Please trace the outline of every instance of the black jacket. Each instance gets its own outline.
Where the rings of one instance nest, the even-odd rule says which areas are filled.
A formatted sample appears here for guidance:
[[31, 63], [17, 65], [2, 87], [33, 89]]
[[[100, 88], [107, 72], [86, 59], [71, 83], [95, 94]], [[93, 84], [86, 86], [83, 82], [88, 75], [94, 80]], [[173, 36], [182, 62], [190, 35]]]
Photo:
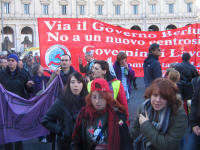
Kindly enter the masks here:
[[[81, 119], [81, 123], [80, 126], [77, 126], [77, 124], [73, 134], [75, 133], [78, 134], [74, 136], [72, 142], [72, 150], [94, 150], [90, 148], [89, 149], [89, 145], [87, 145], [87, 138], [85, 130], [86, 126], [91, 120], [89, 118], [81, 116], [84, 114], [85, 110], [83, 109], [82, 109], [77, 119]], [[133, 150], [133, 146], [131, 142], [131, 138], [130, 136], [128, 127], [126, 123], [126, 115], [122, 113], [118, 112], [120, 111], [115, 111], [115, 114], [116, 112], [118, 118], [124, 122], [122, 125], [116, 124], [119, 125], [119, 130], [120, 142], [120, 150]]]
[[178, 83], [177, 84], [178, 86], [183, 100], [187, 100], [192, 98], [193, 92], [193, 87], [191, 82], [193, 78], [194, 78], [198, 76], [198, 73], [195, 67], [187, 61], [183, 61], [183, 62], [176, 65], [175, 68], [178, 72], [179, 70], [180, 75], [180, 79]]
[[76, 100], [77, 102], [79, 101], [76, 106], [69, 106], [69, 104], [65, 102], [65, 101], [62, 96], [61, 98], [57, 99], [56, 101], [50, 108], [43, 118], [42, 123], [42, 125], [48, 129], [50, 131], [58, 135], [58, 137], [57, 141], [59, 150], [68, 149], [70, 149], [71, 138], [76, 118], [81, 108], [85, 105], [84, 98], [79, 97], [78, 96]]
[[195, 82], [194, 87], [195, 91], [194, 89], [194, 94], [192, 98], [191, 109], [190, 118], [189, 116], [191, 127], [198, 126], [200, 126], [200, 77], [197, 78], [195, 78], [194, 81]]
[[30, 77], [27, 72], [24, 71], [17, 68], [12, 74], [8, 67], [6, 69], [1, 72], [0, 73], [0, 82], [4, 87], [5, 89], [14, 93], [24, 98], [28, 98], [29, 96], [29, 92], [30, 94], [33, 90], [33, 88], [30, 88], [26, 86], [27, 81], [31, 80], [30, 79]]
[[144, 75], [144, 79], [145, 87], [148, 87], [151, 83], [151, 82], [157, 78], [162, 77], [162, 74], [160, 62], [158, 60], [158, 56], [152, 55], [154, 54], [149, 54], [147, 58], [145, 60], [143, 65]]

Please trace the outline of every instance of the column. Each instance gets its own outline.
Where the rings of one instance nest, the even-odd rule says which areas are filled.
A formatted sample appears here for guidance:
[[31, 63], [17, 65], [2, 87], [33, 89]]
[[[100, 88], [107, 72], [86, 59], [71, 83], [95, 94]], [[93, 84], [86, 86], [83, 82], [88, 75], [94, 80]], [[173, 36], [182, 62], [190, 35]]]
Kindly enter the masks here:
[[21, 32], [20, 25], [18, 24], [16, 24], [14, 30], [15, 30], [14, 33], [14, 42], [15, 46], [13, 47], [15, 47], [15, 51], [18, 52], [20, 51], [21, 41]]
[[34, 26], [34, 47], [39, 47], [39, 35], [38, 30], [37, 21], [36, 24]]

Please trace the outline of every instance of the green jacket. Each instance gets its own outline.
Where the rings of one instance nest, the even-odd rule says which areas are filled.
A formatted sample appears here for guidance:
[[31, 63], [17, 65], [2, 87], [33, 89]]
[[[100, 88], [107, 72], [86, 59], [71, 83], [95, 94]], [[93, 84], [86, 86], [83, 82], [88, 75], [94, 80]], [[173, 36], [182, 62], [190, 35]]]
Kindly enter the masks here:
[[134, 141], [140, 133], [140, 132], [147, 137], [152, 144], [155, 149], [151, 149], [154, 150], [179, 150], [180, 148], [180, 142], [187, 128], [187, 118], [184, 110], [182, 106], [180, 109], [179, 107], [177, 114], [175, 115], [172, 114], [170, 118], [169, 125], [168, 129], [166, 134], [164, 135], [157, 130], [155, 128], [150, 121], [148, 121], [144, 122], [140, 127], [138, 115], [139, 117], [140, 111], [141, 110], [139, 110], [135, 121], [132, 129], [130, 129], [131, 135]]

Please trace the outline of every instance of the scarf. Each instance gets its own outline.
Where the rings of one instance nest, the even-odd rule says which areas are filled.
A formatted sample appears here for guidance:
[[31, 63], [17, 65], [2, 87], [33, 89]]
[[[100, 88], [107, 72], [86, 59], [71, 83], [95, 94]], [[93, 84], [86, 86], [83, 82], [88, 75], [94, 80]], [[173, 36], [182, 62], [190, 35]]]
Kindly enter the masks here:
[[[82, 117], [87, 119], [85, 120], [90, 122], [94, 120], [100, 116], [106, 114], [104, 113], [108, 112], [108, 150], [120, 150], [120, 140], [119, 127], [118, 122], [119, 124], [119, 119], [117, 115], [117, 114], [114, 109], [109, 106], [107, 106], [104, 110], [100, 111], [96, 111], [93, 106], [89, 105], [91, 106], [86, 106], [82, 112], [84, 113]], [[82, 122], [78, 123], [79, 124]]]
[[[166, 107], [159, 112], [159, 113], [153, 109], [153, 108], [150, 102], [150, 99], [148, 99], [142, 104], [142, 108], [141, 113], [144, 115], [146, 111], [148, 116], [152, 124], [157, 130], [163, 134], [165, 134], [166, 133], [168, 128], [169, 122], [171, 111], [172, 110], [168, 107]], [[146, 137], [142, 134], [141, 134], [135, 139], [134, 144], [134, 146], [135, 150], [150, 150], [152, 146], [151, 142], [149, 141], [148, 141], [147, 137]], [[158, 122], [157, 120], [156, 122], [157, 119], [156, 119], [158, 115]]]

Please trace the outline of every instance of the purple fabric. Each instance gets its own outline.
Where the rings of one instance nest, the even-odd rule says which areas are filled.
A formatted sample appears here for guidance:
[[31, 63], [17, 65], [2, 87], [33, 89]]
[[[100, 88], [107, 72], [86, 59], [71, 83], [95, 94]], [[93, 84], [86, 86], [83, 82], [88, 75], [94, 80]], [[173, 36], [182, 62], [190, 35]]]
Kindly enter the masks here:
[[33, 89], [34, 89], [32, 93], [30, 94], [31, 96], [32, 97], [36, 95], [37, 93], [43, 89], [43, 85], [44, 83], [44, 87], [45, 89], [48, 81], [49, 81], [49, 77], [45, 76], [41, 76], [41, 77], [37, 75], [36, 75], [32, 77], [32, 79], [34, 82]]
[[[129, 63], [128, 66], [129, 67], [127, 79], [128, 87], [129, 94], [131, 94], [132, 88], [132, 83], [135, 77], [135, 73], [132, 69]], [[118, 80], [122, 81], [122, 75], [120, 66], [118, 62], [116, 61], [113, 66], [114, 69]]]
[[40, 95], [39, 95], [27, 100], [15, 94], [5, 90], [1, 84], [0, 85], [0, 145], [3, 144], [11, 142], [22, 141], [34, 138], [48, 134], [48, 132], [40, 123], [43, 116], [47, 111], [50, 106], [54, 103], [55, 99], [58, 95], [58, 89], [62, 88], [63, 86], [62, 82], [60, 77], [56, 77], [45, 91]]

